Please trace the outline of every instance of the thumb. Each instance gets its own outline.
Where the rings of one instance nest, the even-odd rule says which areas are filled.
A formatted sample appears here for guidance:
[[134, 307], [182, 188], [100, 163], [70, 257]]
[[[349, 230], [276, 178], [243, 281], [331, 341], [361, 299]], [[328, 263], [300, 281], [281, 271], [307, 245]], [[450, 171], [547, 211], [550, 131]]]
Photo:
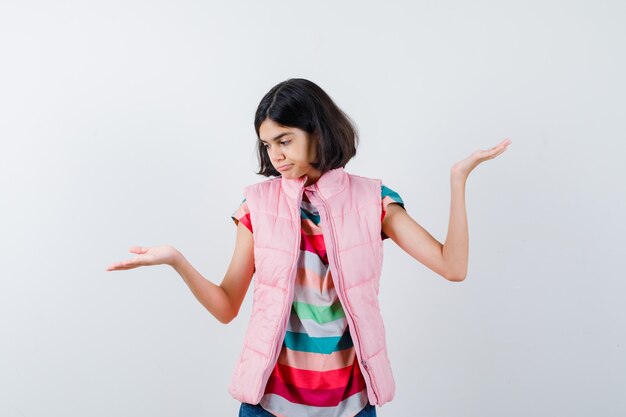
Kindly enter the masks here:
[[129, 249], [129, 253], [130, 252], [138, 254], [143, 254], [147, 252], [148, 250], [149, 249], [144, 247], [138, 246], [133, 246]]

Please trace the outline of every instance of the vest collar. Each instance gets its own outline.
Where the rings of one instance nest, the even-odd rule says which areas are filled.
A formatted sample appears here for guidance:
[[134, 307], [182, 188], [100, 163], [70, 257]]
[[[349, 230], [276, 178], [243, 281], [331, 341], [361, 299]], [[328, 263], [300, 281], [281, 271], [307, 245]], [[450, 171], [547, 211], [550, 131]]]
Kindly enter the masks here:
[[306, 187], [304, 185], [308, 179], [306, 175], [295, 179], [288, 179], [281, 176], [281, 186], [283, 190], [290, 198], [295, 199], [305, 190], [317, 192], [321, 194], [323, 198], [327, 199], [342, 191], [348, 183], [348, 175], [342, 167], [339, 167], [328, 171], [322, 174], [316, 182]]

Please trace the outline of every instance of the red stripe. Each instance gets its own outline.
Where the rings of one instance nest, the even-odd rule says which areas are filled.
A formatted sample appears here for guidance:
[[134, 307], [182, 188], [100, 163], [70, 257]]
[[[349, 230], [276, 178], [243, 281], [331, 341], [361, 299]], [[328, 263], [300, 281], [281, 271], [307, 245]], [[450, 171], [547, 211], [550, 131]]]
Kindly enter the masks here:
[[269, 379], [265, 389], [265, 394], [273, 393], [280, 396], [293, 403], [301, 404], [319, 407], [331, 407], [336, 406], [342, 401], [366, 388], [365, 382], [356, 362], [353, 367], [353, 371], [350, 378], [345, 385], [338, 388], [324, 389], [315, 389], [303, 388], [288, 384], [279, 378], [272, 374]]
[[338, 369], [323, 371], [300, 369], [283, 364], [278, 363], [271, 376], [278, 378], [285, 383], [294, 386], [307, 389], [332, 389], [342, 387], [346, 387], [354, 372], [354, 366], [358, 367], [357, 363]]
[[250, 213], [247, 213], [238, 220], [242, 223], [252, 232], [252, 227], [250, 219]]
[[301, 250], [305, 250], [318, 255], [324, 264], [328, 264], [326, 249], [323, 237], [323, 235], [307, 235], [303, 234], [302, 236], [300, 248]]

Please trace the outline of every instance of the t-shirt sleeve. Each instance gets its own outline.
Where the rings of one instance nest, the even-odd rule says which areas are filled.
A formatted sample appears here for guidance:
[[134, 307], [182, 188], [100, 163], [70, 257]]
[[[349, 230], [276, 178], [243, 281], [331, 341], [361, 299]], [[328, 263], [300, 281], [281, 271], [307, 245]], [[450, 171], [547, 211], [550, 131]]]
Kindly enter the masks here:
[[[387, 187], [383, 184], [381, 188], [381, 197], [382, 207], [381, 224], [386, 213], [386, 209], [388, 205], [392, 203], [396, 203], [400, 205], [404, 210], [405, 208], [404, 203], [402, 199], [398, 193], [391, 189]], [[381, 231], [381, 239], [384, 240], [389, 238], [385, 233]]]
[[248, 206], [245, 197], [237, 209], [231, 216], [232, 220], [234, 221], [235, 225], [238, 225], [240, 221], [252, 232], [252, 227], [250, 219], [250, 214]]

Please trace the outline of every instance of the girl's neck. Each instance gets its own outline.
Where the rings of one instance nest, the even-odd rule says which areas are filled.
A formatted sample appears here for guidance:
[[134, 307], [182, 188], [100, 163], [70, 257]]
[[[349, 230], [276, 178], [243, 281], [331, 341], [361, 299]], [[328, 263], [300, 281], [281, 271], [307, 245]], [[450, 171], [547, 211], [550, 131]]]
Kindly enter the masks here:
[[320, 171], [314, 170], [316, 171], [310, 172], [304, 175], [306, 175], [307, 179], [304, 185], [305, 187], [314, 184], [319, 179], [321, 175]]

